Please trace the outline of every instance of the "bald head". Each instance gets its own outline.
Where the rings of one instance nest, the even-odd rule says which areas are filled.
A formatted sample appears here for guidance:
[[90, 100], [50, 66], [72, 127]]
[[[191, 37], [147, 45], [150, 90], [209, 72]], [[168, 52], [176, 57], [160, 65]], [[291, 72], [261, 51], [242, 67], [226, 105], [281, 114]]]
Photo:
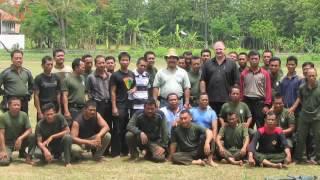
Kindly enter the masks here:
[[224, 54], [225, 47], [224, 43], [221, 41], [217, 41], [214, 45], [213, 47], [215, 51], [216, 59], [221, 60], [225, 58], [225, 52]]
[[307, 81], [307, 83], [312, 86], [316, 84], [317, 78], [317, 72], [315, 68], [309, 68], [307, 72], [307, 77], [306, 75]]

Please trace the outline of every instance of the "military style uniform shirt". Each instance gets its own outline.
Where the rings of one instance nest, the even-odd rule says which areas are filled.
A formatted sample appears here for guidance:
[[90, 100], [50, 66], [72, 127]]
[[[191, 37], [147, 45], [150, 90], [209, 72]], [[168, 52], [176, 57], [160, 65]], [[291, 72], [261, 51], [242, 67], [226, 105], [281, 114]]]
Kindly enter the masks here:
[[71, 104], [84, 105], [85, 103], [85, 91], [86, 93], [85, 86], [85, 80], [83, 76], [82, 75], [78, 76], [74, 74], [71, 74], [65, 79], [62, 87], [62, 91], [67, 91], [68, 93], [68, 103]]
[[245, 127], [241, 124], [237, 124], [234, 128], [228, 125], [225, 126], [220, 128], [219, 134], [224, 142], [224, 147], [227, 149], [241, 149], [245, 140], [245, 138], [249, 136], [248, 132], [248, 128]]
[[177, 146], [180, 152], [189, 152], [196, 151], [198, 148], [200, 144], [200, 137], [206, 134], [206, 129], [200, 126], [193, 123], [191, 123], [191, 127], [187, 128], [182, 127], [181, 125], [173, 129], [171, 137], [171, 143], [173, 143], [177, 144]]
[[20, 111], [18, 115], [16, 117], [12, 116], [9, 112], [6, 112], [0, 115], [0, 129], [4, 129], [5, 131], [5, 142], [7, 146], [14, 146], [14, 144], [17, 138], [23, 134], [27, 129], [31, 128], [30, 120], [29, 120], [28, 116], [25, 112], [21, 111]]
[[17, 72], [12, 66], [2, 71], [0, 75], [0, 87], [3, 86], [4, 94], [4, 95], [21, 97], [26, 95], [31, 96], [33, 92], [33, 78], [31, 72], [27, 69], [22, 67], [20, 72]]
[[239, 122], [241, 123], [245, 123], [246, 122], [248, 118], [252, 117], [251, 111], [250, 110], [246, 103], [242, 102], [240, 102], [236, 104], [231, 102], [228, 102], [224, 104], [223, 105], [220, 112], [219, 117], [223, 118], [226, 122], [227, 118], [227, 114], [231, 112], [236, 112], [239, 118]]
[[290, 124], [295, 125], [295, 119], [294, 115], [290, 115], [288, 111], [288, 109], [284, 108], [283, 109], [281, 112], [277, 113], [276, 114], [276, 118], [279, 123], [279, 126], [284, 130], [290, 127], [289, 126]]
[[45, 119], [40, 120], [37, 124], [35, 133], [37, 138], [39, 138], [41, 137], [43, 141], [44, 141], [52, 135], [63, 131], [66, 127], [68, 127], [67, 121], [65, 120], [64, 116], [60, 114], [56, 114], [52, 123], [48, 123]]
[[300, 119], [305, 121], [309, 121], [320, 120], [320, 89], [319, 82], [317, 82], [315, 87], [311, 89], [309, 88], [306, 82], [299, 90], [299, 96], [301, 100], [302, 109], [301, 109], [299, 117], [301, 117]]
[[190, 82], [191, 86], [190, 93], [190, 97], [192, 101], [193, 104], [197, 105], [198, 104], [197, 100], [198, 101], [200, 93], [200, 81], [201, 75], [200, 71], [198, 72], [193, 72], [191, 69], [188, 73], [188, 75]]
[[141, 132], [144, 132], [147, 136], [150, 141], [155, 142], [160, 142], [161, 146], [163, 147], [167, 147], [169, 138], [168, 137], [168, 131], [166, 123], [166, 119], [163, 113], [159, 110], [156, 112], [152, 118], [148, 117], [145, 115], [143, 110], [141, 110], [136, 113], [133, 116], [130, 120], [127, 126], [127, 130], [131, 132], [136, 135], [140, 135]]

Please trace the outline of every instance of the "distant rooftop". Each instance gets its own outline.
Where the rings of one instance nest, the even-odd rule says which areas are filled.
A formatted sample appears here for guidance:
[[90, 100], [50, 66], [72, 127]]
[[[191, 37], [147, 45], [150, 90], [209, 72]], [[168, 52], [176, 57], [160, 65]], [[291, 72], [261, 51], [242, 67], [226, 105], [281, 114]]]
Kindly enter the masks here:
[[18, 22], [20, 20], [18, 18], [1, 9], [0, 10], [0, 20], [5, 21], [14, 21]]

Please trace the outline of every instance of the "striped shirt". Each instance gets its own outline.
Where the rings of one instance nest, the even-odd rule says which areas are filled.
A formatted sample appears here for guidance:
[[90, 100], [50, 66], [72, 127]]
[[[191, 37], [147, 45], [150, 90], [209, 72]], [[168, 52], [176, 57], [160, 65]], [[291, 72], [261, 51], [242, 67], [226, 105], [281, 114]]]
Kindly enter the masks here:
[[136, 91], [132, 94], [133, 104], [133, 109], [142, 109], [144, 108], [144, 104], [148, 98], [148, 90], [150, 87], [150, 82], [149, 73], [146, 72], [146, 71], [141, 74], [137, 72], [137, 70], [134, 71], [134, 72], [136, 84]]

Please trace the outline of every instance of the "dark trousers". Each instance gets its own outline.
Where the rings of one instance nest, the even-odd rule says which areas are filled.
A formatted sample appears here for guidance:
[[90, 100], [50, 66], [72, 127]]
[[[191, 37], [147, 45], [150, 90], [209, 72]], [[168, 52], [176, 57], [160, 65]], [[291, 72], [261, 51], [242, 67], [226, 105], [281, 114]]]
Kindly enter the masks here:
[[245, 96], [244, 101], [248, 106], [252, 114], [252, 122], [250, 126], [248, 127], [253, 128], [255, 123], [257, 127], [257, 129], [263, 126], [264, 126], [264, 119], [265, 115], [262, 110], [263, 110], [264, 106], [265, 106], [264, 101], [263, 99], [254, 98], [250, 98], [246, 97]]
[[[109, 133], [110, 132], [112, 135], [112, 117], [113, 119], [112, 114], [112, 106], [111, 102], [100, 101], [96, 101], [97, 105], [97, 111], [104, 119], [107, 123], [110, 129]], [[105, 154], [108, 154], [110, 145], [109, 145], [106, 150]], [[112, 136], [111, 137], [112, 139]]]
[[212, 109], [217, 113], [215, 114], [219, 114], [222, 107], [222, 105], [226, 102], [210, 102], [209, 104]]
[[111, 154], [113, 157], [118, 156], [121, 154], [123, 155], [127, 155], [128, 153], [128, 148], [125, 140], [126, 128], [127, 125], [129, 120], [129, 115], [128, 110], [130, 109], [126, 106], [122, 106], [117, 106], [119, 114], [119, 116], [115, 117], [112, 118], [113, 128], [112, 132], [111, 149]]

